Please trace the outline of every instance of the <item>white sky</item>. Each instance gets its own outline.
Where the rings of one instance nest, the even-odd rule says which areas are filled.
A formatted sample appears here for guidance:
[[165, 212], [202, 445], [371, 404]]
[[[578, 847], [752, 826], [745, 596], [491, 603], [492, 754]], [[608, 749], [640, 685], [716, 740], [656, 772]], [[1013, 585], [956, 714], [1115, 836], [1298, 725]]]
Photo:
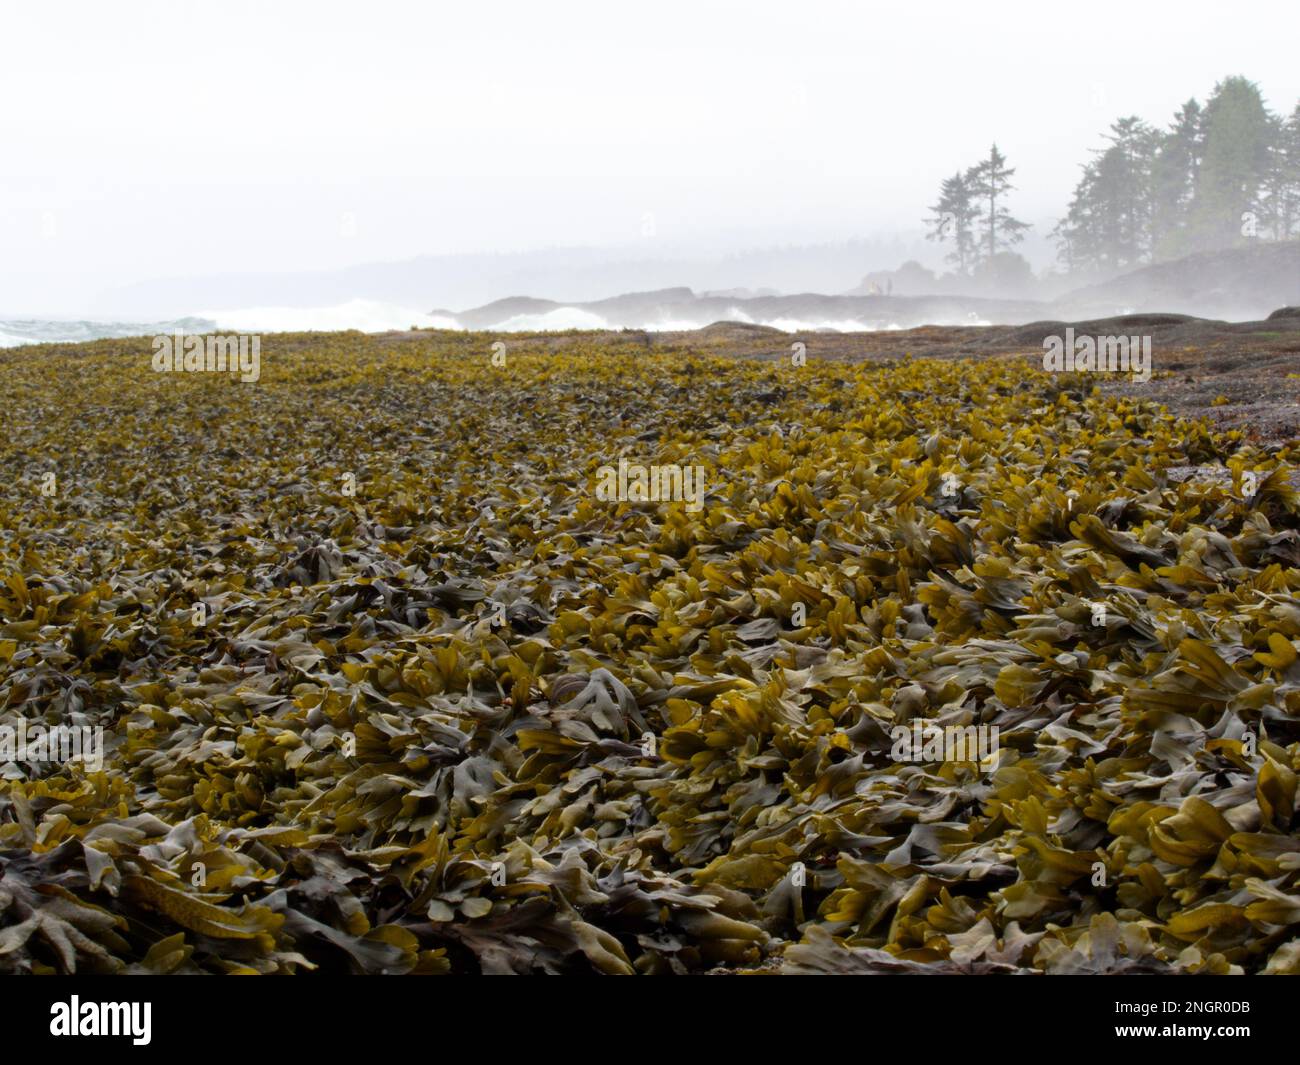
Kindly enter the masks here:
[[917, 3], [745, 2], [582, 3], [267, 3], [0, 2], [0, 313], [74, 311], [81, 301], [133, 280], [212, 273], [318, 269], [432, 253], [638, 243], [648, 214], [660, 247], [721, 248], [848, 238], [916, 229], [941, 177], [975, 161], [994, 138], [1018, 169], [1015, 211], [1041, 227], [1059, 215], [1089, 151], [1113, 117], [1133, 112], [1163, 125], [1184, 98], [1204, 99], [1218, 78], [1238, 72], [1257, 81], [1274, 110], [1289, 111], [1300, 95], [1300, 8], [1277, 2]]

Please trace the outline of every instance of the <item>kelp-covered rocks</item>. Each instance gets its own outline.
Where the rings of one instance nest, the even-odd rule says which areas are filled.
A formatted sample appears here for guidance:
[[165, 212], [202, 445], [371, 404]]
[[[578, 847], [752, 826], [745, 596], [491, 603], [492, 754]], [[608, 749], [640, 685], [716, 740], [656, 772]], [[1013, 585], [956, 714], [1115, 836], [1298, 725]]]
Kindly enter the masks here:
[[[102, 739], [99, 759], [9, 757], [0, 769], [0, 972], [454, 972], [1300, 972], [1300, 662], [1300, 514], [1291, 449], [1266, 450], [1018, 361], [849, 363], [758, 361], [578, 338], [505, 338], [505, 365], [493, 364], [493, 337], [450, 333], [391, 338], [341, 334], [264, 337], [259, 381], [151, 372], [148, 340], [0, 351], [8, 391], [0, 455], [0, 727], [79, 730]], [[998, 745], [985, 763], [897, 758], [897, 729], [985, 729]], [[684, 493], [596, 492], [601, 470], [701, 470], [699, 507]]]

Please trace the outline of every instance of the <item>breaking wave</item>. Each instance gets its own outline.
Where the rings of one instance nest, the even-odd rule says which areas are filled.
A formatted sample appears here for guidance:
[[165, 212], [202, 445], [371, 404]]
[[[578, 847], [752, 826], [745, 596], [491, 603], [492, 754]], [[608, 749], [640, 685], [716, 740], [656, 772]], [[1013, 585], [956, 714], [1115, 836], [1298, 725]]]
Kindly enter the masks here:
[[171, 320], [148, 322], [35, 319], [0, 320], [0, 348], [46, 343], [79, 343], [101, 339], [140, 336], [150, 336], [182, 330], [189, 332], [211, 332], [214, 327], [213, 321], [192, 317]]
[[[42, 343], [75, 343], [107, 338], [159, 335], [180, 329], [189, 332], [231, 331], [243, 334], [356, 330], [373, 333], [412, 328], [464, 330], [470, 328], [453, 315], [431, 314], [394, 304], [364, 299], [353, 299], [336, 305], [319, 307], [268, 306], [206, 311], [189, 317], [153, 322], [25, 319], [0, 320], [0, 348]], [[500, 332], [555, 332], [571, 330], [613, 330], [629, 328], [655, 332], [682, 331], [704, 328], [719, 319], [662, 318], [650, 321], [613, 321], [593, 311], [574, 306], [561, 306], [541, 312], [519, 314], [494, 322], [477, 324], [476, 328]], [[789, 317], [759, 319], [734, 306], [721, 317], [726, 320], [771, 327], [787, 333], [879, 331], [901, 329], [897, 323], [854, 319], [812, 320]]]
[[457, 329], [462, 327], [455, 320], [373, 300], [354, 299], [338, 305], [323, 307], [279, 307], [273, 306], [203, 312], [202, 317], [212, 319], [218, 328], [243, 333], [300, 332], [354, 330], [365, 332], [379, 332], [407, 329], [411, 327]]

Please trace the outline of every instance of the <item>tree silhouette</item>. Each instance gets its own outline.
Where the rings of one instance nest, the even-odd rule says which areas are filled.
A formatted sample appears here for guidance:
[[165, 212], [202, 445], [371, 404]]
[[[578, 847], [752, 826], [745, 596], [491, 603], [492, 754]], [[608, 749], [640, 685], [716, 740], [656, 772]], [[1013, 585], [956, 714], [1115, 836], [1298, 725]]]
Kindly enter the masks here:
[[1031, 226], [1011, 216], [1004, 202], [1007, 193], [1015, 189], [1009, 182], [1016, 171], [1006, 165], [1006, 160], [994, 142], [988, 157], [967, 172], [966, 179], [973, 195], [980, 204], [978, 223], [982, 231], [978, 245], [981, 263], [991, 264], [999, 251], [1006, 250], [1023, 240], [1024, 233]]
[[966, 174], [959, 171], [942, 182], [938, 201], [931, 207], [932, 217], [928, 221], [930, 228], [926, 238], [942, 242], [951, 241], [955, 248], [944, 259], [955, 265], [960, 275], [967, 276], [975, 260], [974, 224], [979, 215]]

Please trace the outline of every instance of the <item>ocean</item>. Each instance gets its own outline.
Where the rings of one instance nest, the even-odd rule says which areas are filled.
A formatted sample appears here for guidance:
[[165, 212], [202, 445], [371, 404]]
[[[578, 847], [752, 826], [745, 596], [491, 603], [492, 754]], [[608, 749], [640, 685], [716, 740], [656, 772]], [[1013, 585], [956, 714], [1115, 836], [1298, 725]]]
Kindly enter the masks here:
[[[0, 348], [39, 343], [76, 343], [105, 338], [160, 335], [182, 330], [188, 333], [234, 332], [239, 334], [355, 330], [371, 333], [416, 328], [466, 329], [453, 315], [432, 314], [374, 300], [354, 299], [329, 307], [256, 307], [226, 310], [205, 310], [189, 316], [165, 320], [143, 321], [80, 319], [0, 319]], [[714, 319], [695, 321], [666, 318], [648, 322], [611, 322], [586, 308], [561, 305], [544, 311], [511, 315], [486, 327], [495, 332], [535, 332], [586, 329], [594, 330], [636, 328], [651, 331], [688, 330], [708, 325]], [[900, 328], [896, 322], [852, 319], [834, 320], [809, 320], [781, 317], [766, 320], [756, 319], [737, 306], [719, 316], [725, 320], [764, 325], [786, 332], [888, 330]], [[989, 324], [972, 320], [960, 324]]]

